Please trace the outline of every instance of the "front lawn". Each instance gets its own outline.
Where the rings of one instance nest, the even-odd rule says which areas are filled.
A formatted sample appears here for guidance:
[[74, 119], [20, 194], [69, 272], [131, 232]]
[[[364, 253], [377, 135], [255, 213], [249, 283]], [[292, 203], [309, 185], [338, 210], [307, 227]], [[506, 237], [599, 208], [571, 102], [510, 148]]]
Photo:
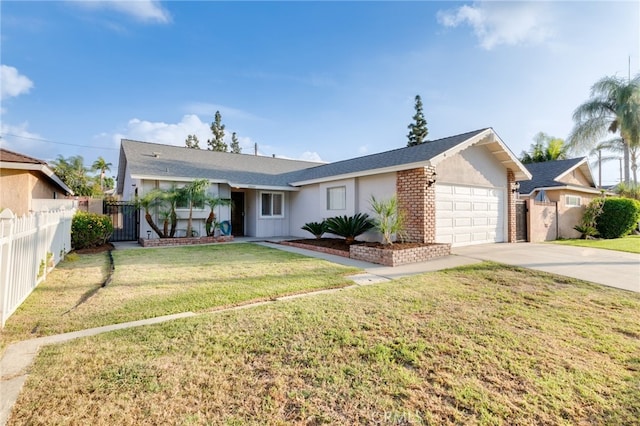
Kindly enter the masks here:
[[[43, 349], [31, 371], [8, 424], [229, 424], [233, 425], [334, 424], [566, 424], [639, 424], [640, 412], [640, 295], [543, 273], [486, 263], [389, 282], [237, 311], [210, 314], [146, 327], [109, 333]], [[178, 278], [157, 265], [159, 286], [164, 275], [172, 286]]]
[[586, 240], [580, 239], [558, 240], [552, 242], [554, 243], [568, 245], [614, 250], [635, 253], [640, 253], [640, 235], [631, 235], [622, 238], [612, 239], [606, 239]]
[[345, 275], [357, 273], [356, 269], [345, 267], [325, 261], [251, 244], [222, 244], [173, 248], [120, 250], [113, 251], [115, 270], [112, 281], [104, 288], [99, 288], [106, 275], [108, 263], [107, 253], [73, 255], [58, 265], [9, 319], [1, 335], [3, 348], [9, 342], [112, 324], [183, 312], [201, 312], [285, 295], [322, 289], [342, 287], [353, 284]]

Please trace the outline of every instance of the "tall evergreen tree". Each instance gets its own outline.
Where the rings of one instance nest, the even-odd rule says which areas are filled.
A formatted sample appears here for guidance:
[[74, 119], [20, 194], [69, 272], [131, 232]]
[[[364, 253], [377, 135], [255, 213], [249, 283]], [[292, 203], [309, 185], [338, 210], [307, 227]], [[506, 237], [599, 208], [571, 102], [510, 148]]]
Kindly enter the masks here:
[[408, 140], [407, 146], [413, 146], [421, 144], [426, 142], [426, 138], [428, 134], [427, 123], [423, 113], [423, 106], [420, 95], [416, 95], [415, 100], [415, 113], [413, 117], [414, 122], [408, 125], [410, 131], [408, 135], [407, 134]]
[[199, 145], [199, 141], [196, 135], [192, 135], [188, 135], [185, 141], [185, 146], [188, 148], [196, 149], [200, 149]]
[[208, 150], [224, 152], [228, 152], [228, 145], [224, 142], [225, 130], [225, 125], [221, 121], [221, 115], [219, 111], [216, 111], [214, 119], [210, 127], [213, 134], [213, 139], [207, 140]]
[[240, 146], [239, 141], [237, 137], [236, 132], [233, 132], [232, 135], [230, 147], [230, 152], [238, 154], [242, 152], [242, 150]]

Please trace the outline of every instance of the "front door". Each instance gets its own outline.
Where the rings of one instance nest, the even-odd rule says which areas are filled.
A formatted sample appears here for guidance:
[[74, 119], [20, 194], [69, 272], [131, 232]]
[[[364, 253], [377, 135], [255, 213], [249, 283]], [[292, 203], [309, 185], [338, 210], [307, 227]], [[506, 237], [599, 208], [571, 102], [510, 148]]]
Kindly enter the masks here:
[[237, 237], [244, 236], [244, 223], [245, 211], [244, 206], [245, 202], [244, 193], [242, 192], [232, 192], [231, 197], [233, 204], [231, 210], [231, 215], [232, 235]]

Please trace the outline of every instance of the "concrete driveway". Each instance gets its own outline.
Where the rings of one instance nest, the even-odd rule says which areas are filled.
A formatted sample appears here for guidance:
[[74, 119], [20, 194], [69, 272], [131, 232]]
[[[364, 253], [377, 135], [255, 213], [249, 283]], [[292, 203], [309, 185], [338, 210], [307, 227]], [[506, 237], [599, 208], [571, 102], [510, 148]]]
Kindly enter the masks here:
[[631, 291], [640, 292], [640, 255], [636, 254], [609, 250], [569, 246], [546, 243], [517, 243], [513, 244], [504, 243], [500, 244], [486, 244], [452, 248], [452, 254], [470, 258], [497, 262], [537, 270], [553, 273]]

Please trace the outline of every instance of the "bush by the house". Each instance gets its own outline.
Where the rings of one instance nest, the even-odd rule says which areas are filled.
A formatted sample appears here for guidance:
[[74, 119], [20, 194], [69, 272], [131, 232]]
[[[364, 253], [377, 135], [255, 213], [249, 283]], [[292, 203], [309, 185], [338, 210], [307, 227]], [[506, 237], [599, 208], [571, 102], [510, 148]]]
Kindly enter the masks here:
[[373, 228], [374, 224], [373, 222], [366, 213], [357, 213], [356, 215], [348, 217], [349, 216], [339, 216], [326, 219], [326, 232], [334, 234], [345, 238], [345, 242], [348, 244], [352, 244], [355, 240], [356, 237]]
[[301, 229], [309, 232], [313, 235], [314, 235], [316, 239], [320, 239], [322, 236], [326, 231], [326, 223], [327, 222], [324, 221], [320, 222], [311, 222], [305, 223], [305, 224]]
[[637, 225], [640, 218], [640, 202], [629, 198], [606, 198], [602, 205], [602, 211], [596, 219], [596, 227], [600, 236], [607, 239], [619, 238], [631, 232]]
[[81, 249], [99, 246], [105, 244], [109, 239], [113, 231], [113, 226], [111, 220], [108, 216], [79, 211], [74, 216], [72, 221], [71, 238], [71, 244], [74, 249]]

